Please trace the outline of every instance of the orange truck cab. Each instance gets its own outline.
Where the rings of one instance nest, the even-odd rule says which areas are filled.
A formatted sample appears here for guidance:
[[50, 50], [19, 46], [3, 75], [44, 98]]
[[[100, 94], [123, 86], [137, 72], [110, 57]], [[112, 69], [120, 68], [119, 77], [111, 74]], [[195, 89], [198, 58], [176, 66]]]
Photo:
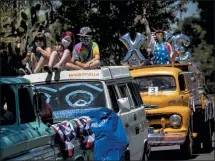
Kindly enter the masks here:
[[[135, 83], [139, 86], [140, 94], [146, 109], [149, 135], [148, 136], [148, 140], [151, 146], [161, 146], [180, 145], [180, 148], [184, 156], [191, 157], [193, 153], [193, 150], [199, 150], [202, 142], [204, 147], [204, 148], [208, 150], [212, 148], [211, 140], [212, 136], [214, 121], [214, 104], [205, 92], [204, 89], [204, 78], [200, 71], [193, 67], [191, 64], [185, 63], [186, 64], [163, 65], [156, 65], [137, 67], [130, 67], [130, 72], [134, 79]], [[204, 131], [204, 134], [201, 132]]]

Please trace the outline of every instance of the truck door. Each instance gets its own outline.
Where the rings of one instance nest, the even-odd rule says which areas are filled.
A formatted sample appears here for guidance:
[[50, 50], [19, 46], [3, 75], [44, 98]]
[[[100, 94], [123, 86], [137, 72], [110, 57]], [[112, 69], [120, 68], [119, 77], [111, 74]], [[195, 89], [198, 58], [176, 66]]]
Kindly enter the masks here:
[[25, 145], [27, 152], [28, 150], [30, 151], [29, 156], [23, 156], [22, 160], [26, 157], [33, 157], [31, 158], [37, 157], [45, 159], [49, 158], [50, 160], [55, 159], [55, 153], [54, 149], [50, 146], [50, 142], [54, 133], [52, 133], [52, 131], [45, 130], [48, 129], [47, 126], [42, 123], [41, 120], [36, 119], [36, 115], [35, 111], [33, 104], [31, 89], [31, 87], [25, 87], [19, 89], [19, 94], [18, 92], [19, 100], [19, 110], [20, 118], [20, 133], [25, 140], [24, 146]]
[[144, 150], [144, 139], [147, 138], [147, 132], [144, 133], [144, 131], [148, 131], [146, 129], [145, 111], [144, 108], [141, 104], [140, 100], [141, 100], [135, 92], [135, 88], [131, 88], [133, 87], [133, 83], [131, 81], [130, 83], [126, 83], [117, 85], [115, 86], [116, 88], [117, 94], [119, 98], [123, 98], [128, 97], [131, 107], [130, 106], [130, 111], [126, 112], [120, 113], [120, 116], [125, 126], [126, 131], [129, 138], [129, 142], [130, 158], [132, 160], [139, 160], [142, 158]]
[[188, 83], [185, 79], [186, 77], [185, 78], [184, 73], [179, 73], [178, 79], [179, 85], [180, 94], [182, 101], [182, 105], [187, 106], [188, 106], [190, 102], [189, 103], [190, 99], [190, 90], [193, 90], [189, 88]]

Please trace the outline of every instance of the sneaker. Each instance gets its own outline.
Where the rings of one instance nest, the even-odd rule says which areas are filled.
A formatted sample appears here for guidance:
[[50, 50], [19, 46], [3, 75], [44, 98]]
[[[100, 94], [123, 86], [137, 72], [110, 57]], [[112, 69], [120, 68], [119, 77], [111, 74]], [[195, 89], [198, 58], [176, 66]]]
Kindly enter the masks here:
[[24, 69], [20, 68], [18, 71], [19, 75], [27, 75], [27, 74]]
[[50, 74], [52, 73], [52, 72], [51, 68], [47, 65], [45, 65], [44, 68], [44, 70]]
[[25, 69], [27, 74], [30, 74], [28, 75], [32, 74], [32, 73], [31, 69], [30, 69], [26, 67], [26, 69]]
[[60, 68], [55, 66], [52, 68], [54, 72], [58, 72], [62, 70], [61, 66]]

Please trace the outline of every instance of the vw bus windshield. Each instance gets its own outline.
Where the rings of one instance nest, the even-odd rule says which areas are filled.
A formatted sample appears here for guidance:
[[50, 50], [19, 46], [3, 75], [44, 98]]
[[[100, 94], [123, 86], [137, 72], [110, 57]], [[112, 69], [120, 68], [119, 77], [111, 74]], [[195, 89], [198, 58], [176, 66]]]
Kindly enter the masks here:
[[147, 92], [149, 89], [149, 87], [158, 87], [158, 91], [175, 91], [176, 89], [176, 84], [175, 80], [173, 76], [165, 75], [159, 75], [155, 76], [151, 76], [137, 77], [135, 79], [135, 84], [136, 82], [139, 86], [140, 90], [140, 92]]
[[50, 84], [36, 85], [36, 89], [37, 89], [41, 92], [43, 92], [46, 96], [46, 101], [51, 107], [53, 111], [63, 110], [70, 109], [77, 109], [93, 107], [93, 108], [98, 107], [106, 107], [106, 103], [103, 85], [102, 84], [101, 82], [91, 81], [84, 81], [82, 82], [64, 82], [54, 83]]

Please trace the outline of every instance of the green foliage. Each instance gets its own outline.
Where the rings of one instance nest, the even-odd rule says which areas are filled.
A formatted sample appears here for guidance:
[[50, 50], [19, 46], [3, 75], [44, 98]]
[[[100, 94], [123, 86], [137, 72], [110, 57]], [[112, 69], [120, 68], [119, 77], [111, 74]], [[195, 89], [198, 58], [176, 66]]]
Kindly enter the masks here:
[[207, 31], [206, 35], [207, 39], [206, 42], [210, 44], [214, 44], [214, 19], [215, 19], [214, 15], [214, 11], [215, 1], [205, 1], [195, 0], [198, 4], [198, 6], [200, 13], [201, 22], [199, 23], [202, 27], [203, 29]]
[[[1, 1], [1, 6], [0, 10], [1, 20], [0, 28], [1, 42], [3, 42], [12, 47], [12, 53], [9, 54], [12, 54], [19, 55], [24, 58], [26, 52], [27, 46], [30, 45], [36, 33], [42, 26], [45, 28], [49, 28], [50, 22], [52, 22], [48, 19], [51, 19], [47, 15], [50, 11], [51, 10], [45, 8], [44, 13], [46, 14], [40, 15], [39, 16], [39, 12], [44, 8], [40, 7], [48, 5], [49, 1], [44, 2], [46, 1], [39, 0], [41, 1], [25, 0], [3, 0], [5, 1]], [[49, 40], [52, 41], [56, 41], [54, 40]], [[50, 9], [50, 4], [49, 7]]]
[[191, 45], [189, 48], [189, 49], [193, 55], [193, 61], [198, 63], [200, 66], [201, 71], [204, 72], [205, 76], [206, 76], [206, 80], [208, 87], [209, 90], [210, 88], [210, 93], [214, 93], [214, 84], [211, 83], [214, 81], [214, 75], [215, 71], [214, 64], [215, 57], [214, 56], [214, 44], [210, 44], [209, 41], [208, 37], [208, 33], [203, 27], [202, 22], [200, 18], [193, 18], [192, 17], [185, 19], [183, 22], [183, 32], [191, 38]]
[[[30, 45], [37, 31], [42, 27], [46, 29], [49, 28], [49, 24], [52, 22], [47, 14], [50, 10], [40, 6], [48, 6], [49, 1], [19, 0], [2, 0], [0, 3], [0, 13], [1, 17], [0, 22], [0, 30], [1, 42], [0, 40], [1, 47], [4, 46], [4, 48], [0, 50], [1, 58], [1, 72], [2, 75], [16, 75], [19, 68], [23, 67], [21, 61], [26, 55], [28, 45]], [[42, 18], [39, 15], [39, 11], [44, 8], [45, 14]], [[47, 36], [49, 41], [55, 41], [51, 36]]]

